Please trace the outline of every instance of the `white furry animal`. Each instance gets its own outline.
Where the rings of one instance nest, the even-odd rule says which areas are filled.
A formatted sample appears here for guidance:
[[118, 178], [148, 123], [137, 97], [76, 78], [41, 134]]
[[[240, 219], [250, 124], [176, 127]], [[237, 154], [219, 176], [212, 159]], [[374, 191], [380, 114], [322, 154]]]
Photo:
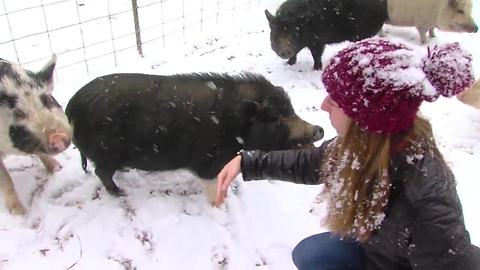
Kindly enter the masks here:
[[480, 109], [480, 80], [477, 81], [477, 82], [468, 89], [457, 95], [457, 98], [464, 103], [474, 107], [478, 109]]
[[426, 32], [429, 32], [430, 37], [434, 37], [434, 28], [436, 27], [442, 31], [465, 32], [477, 32], [478, 28], [471, 16], [472, 6], [472, 0], [387, 0], [388, 14], [388, 18], [386, 23], [397, 26], [415, 26], [420, 34], [422, 44], [427, 42]]
[[35, 73], [24, 69], [17, 65], [8, 61], [0, 59], [0, 190], [5, 198], [7, 209], [14, 214], [23, 214], [25, 210], [19, 199], [10, 176], [2, 160], [5, 155], [14, 154], [32, 154], [38, 156], [49, 172], [55, 171], [61, 168], [58, 162], [48, 155], [63, 152], [70, 144], [72, 131], [67, 119], [61, 107], [52, 96], [53, 82], [53, 72], [57, 58], [54, 55], [44, 68]]

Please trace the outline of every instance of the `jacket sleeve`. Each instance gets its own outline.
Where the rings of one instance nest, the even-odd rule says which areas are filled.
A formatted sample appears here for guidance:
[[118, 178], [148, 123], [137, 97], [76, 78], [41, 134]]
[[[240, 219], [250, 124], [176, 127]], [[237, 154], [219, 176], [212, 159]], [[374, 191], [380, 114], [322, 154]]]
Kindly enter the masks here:
[[461, 204], [457, 194], [453, 175], [443, 160], [432, 158], [423, 161], [417, 166], [416, 177], [409, 179], [407, 194], [412, 204], [414, 219], [411, 242], [409, 247], [410, 255], [410, 265], [416, 270], [439, 269], [460, 270], [467, 270], [480, 269], [479, 249], [471, 244], [469, 234], [465, 227], [462, 212]]
[[268, 152], [259, 150], [249, 151], [244, 151], [241, 153], [242, 157], [242, 173], [244, 181], [254, 180], [273, 179], [302, 184], [320, 184], [319, 170], [327, 145], [331, 141], [327, 141], [317, 148], [297, 150], [270, 151]]

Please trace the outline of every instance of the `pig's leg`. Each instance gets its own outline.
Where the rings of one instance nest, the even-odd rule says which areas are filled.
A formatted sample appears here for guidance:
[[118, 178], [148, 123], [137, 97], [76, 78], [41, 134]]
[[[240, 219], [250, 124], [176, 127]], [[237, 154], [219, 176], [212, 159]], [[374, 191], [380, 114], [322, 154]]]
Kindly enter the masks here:
[[17, 194], [14, 188], [13, 182], [10, 175], [7, 170], [2, 160], [0, 160], [0, 188], [5, 198], [7, 207], [12, 214], [21, 215], [25, 213], [25, 210], [19, 199]]
[[200, 177], [200, 181], [207, 196], [207, 199], [209, 203], [213, 205], [215, 203], [215, 199], [217, 186], [217, 182], [216, 178], [213, 180], [209, 180], [201, 179]]
[[316, 44], [316, 45], [309, 47], [311, 53], [314, 61], [314, 69], [317, 70], [318, 70], [322, 68], [322, 61], [321, 59], [325, 46], [324, 44]]
[[297, 59], [296, 53], [293, 57], [289, 58], [289, 61], [288, 59], [287, 64], [292, 65], [296, 63]]
[[59, 162], [52, 157], [47, 155], [39, 155], [39, 157], [41, 161], [46, 168], [48, 172], [53, 173], [60, 170], [62, 168]]
[[295, 52], [293, 57], [289, 58], [289, 61], [288, 59], [287, 64], [292, 65], [296, 63], [297, 59], [297, 55], [303, 48], [299, 49], [298, 48], [296, 52]]
[[385, 30], [384, 32], [383, 28], [380, 28], [380, 29], [377, 34], [378, 34], [379, 37], [385, 37], [386, 35]]
[[417, 26], [417, 29], [420, 35], [422, 45], [423, 43], [424, 45], [427, 41], [427, 39], [426, 34], [429, 29], [426, 27]]
[[96, 172], [96, 174], [100, 179], [109, 193], [114, 196], [121, 196], [124, 194], [123, 193], [114, 182], [113, 180], [113, 176], [115, 172], [115, 169], [110, 169], [101, 167], [96, 164], [95, 174]]

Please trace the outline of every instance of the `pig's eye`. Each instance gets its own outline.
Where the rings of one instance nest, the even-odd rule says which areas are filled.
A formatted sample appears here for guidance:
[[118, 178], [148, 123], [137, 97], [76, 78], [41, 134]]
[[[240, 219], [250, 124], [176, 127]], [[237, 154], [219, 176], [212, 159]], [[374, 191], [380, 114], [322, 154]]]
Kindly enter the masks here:
[[16, 120], [23, 120], [27, 118], [27, 114], [22, 110], [17, 108], [13, 110], [13, 115]]
[[457, 10], [457, 13], [462, 14], [462, 15], [466, 13], [462, 10]]
[[278, 113], [274, 112], [264, 112], [259, 114], [259, 118], [264, 121], [272, 122], [277, 121], [279, 117]]

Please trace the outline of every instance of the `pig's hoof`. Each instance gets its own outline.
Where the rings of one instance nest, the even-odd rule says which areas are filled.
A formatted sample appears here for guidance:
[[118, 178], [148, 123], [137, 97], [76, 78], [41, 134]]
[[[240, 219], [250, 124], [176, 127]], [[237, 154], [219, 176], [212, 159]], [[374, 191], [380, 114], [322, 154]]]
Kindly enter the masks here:
[[61, 164], [57, 163], [59, 164], [56, 164], [51, 167], [47, 167], [47, 171], [50, 173], [54, 173], [60, 171], [62, 168]]
[[24, 215], [26, 211], [22, 204], [18, 201], [15, 201], [7, 204], [7, 208], [8, 208], [11, 214], [16, 215]]
[[61, 164], [55, 159], [52, 157], [45, 155], [39, 157], [49, 173], [53, 173], [61, 170], [62, 168]]
[[122, 190], [118, 188], [106, 188], [106, 189], [110, 195], [114, 196], [115, 197], [122, 197], [126, 196], [126, 193]]
[[288, 65], [294, 65], [296, 63], [296, 59], [289, 59], [287, 62]]

